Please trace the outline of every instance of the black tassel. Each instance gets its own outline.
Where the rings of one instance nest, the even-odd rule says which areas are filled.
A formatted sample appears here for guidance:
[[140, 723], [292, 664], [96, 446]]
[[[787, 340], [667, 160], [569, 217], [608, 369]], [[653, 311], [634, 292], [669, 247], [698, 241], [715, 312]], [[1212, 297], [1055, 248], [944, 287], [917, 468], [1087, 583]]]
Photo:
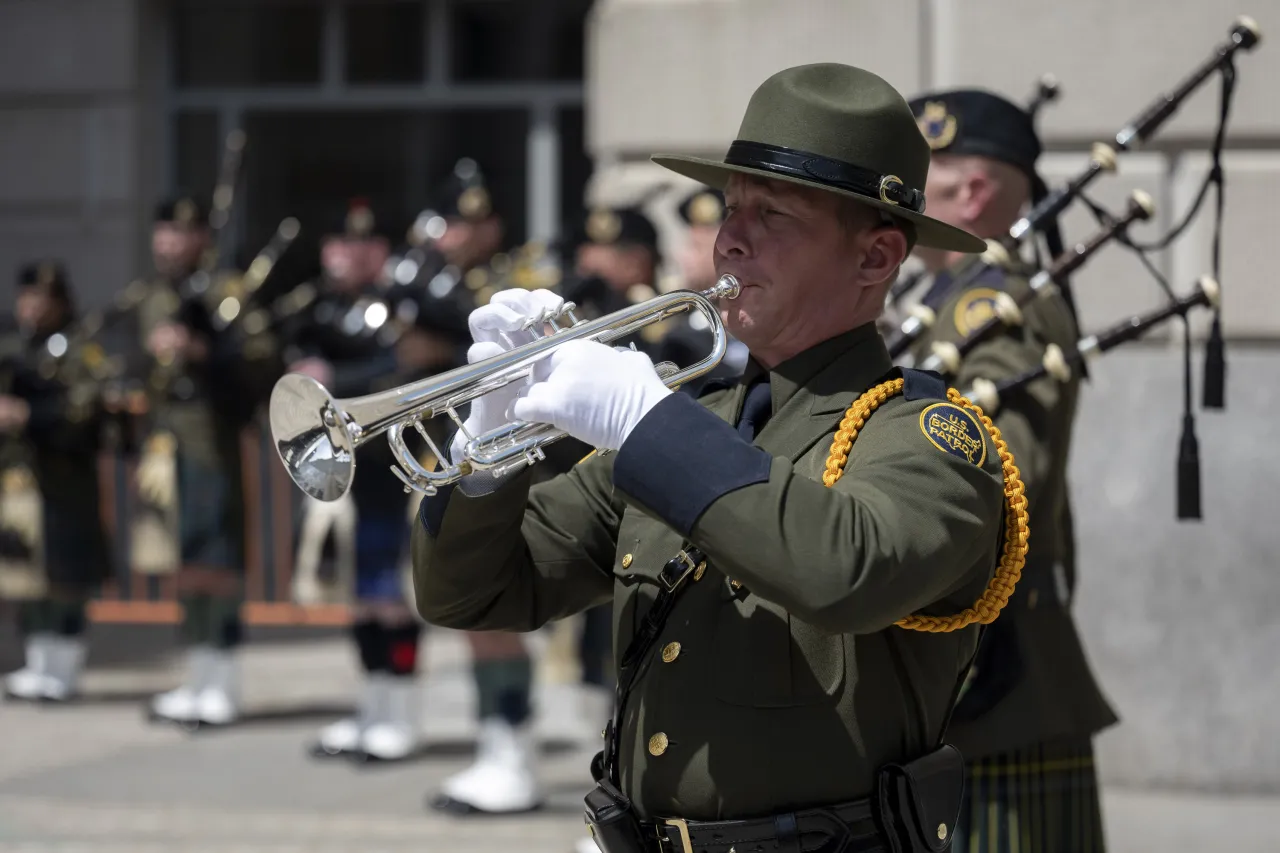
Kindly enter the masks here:
[[1209, 337], [1206, 344], [1203, 383], [1203, 405], [1205, 409], [1221, 410], [1225, 408], [1225, 350], [1219, 315], [1215, 313]]
[[1202, 518], [1201, 503], [1200, 466], [1198, 452], [1198, 443], [1195, 433], [1194, 416], [1188, 412], [1183, 419], [1183, 427], [1177, 463], [1177, 519], [1182, 520], [1197, 520]]

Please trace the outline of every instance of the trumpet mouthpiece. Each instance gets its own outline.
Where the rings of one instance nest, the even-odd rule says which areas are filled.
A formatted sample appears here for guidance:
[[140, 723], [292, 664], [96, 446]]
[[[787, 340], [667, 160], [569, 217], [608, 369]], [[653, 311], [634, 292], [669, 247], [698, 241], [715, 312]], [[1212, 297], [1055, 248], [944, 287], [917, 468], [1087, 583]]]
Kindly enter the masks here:
[[734, 299], [740, 294], [741, 286], [737, 278], [731, 274], [724, 274], [718, 279], [716, 284], [704, 294], [709, 298], [716, 299]]

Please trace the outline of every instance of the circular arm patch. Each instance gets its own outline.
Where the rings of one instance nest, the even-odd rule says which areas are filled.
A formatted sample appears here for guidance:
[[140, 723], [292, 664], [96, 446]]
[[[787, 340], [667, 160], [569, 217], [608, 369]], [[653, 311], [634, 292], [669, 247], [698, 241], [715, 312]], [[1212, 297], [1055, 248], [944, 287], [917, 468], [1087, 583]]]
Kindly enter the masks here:
[[920, 428], [927, 439], [940, 450], [979, 466], [984, 464], [987, 451], [984, 430], [975, 417], [966, 410], [949, 402], [932, 404], [920, 414]]
[[957, 331], [962, 337], [967, 337], [992, 318], [998, 315], [998, 301], [1004, 292], [988, 288], [973, 288], [962, 295], [954, 309], [954, 324]]

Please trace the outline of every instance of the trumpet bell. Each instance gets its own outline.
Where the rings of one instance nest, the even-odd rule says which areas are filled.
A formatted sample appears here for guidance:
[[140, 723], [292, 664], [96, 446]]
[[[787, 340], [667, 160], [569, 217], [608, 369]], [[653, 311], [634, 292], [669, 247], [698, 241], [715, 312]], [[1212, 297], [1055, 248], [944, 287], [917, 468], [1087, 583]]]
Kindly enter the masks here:
[[274, 385], [269, 404], [269, 415], [276, 450], [295, 484], [307, 494], [321, 501], [334, 501], [346, 494], [354, 480], [356, 440], [333, 396], [316, 380], [302, 374], [286, 374]]

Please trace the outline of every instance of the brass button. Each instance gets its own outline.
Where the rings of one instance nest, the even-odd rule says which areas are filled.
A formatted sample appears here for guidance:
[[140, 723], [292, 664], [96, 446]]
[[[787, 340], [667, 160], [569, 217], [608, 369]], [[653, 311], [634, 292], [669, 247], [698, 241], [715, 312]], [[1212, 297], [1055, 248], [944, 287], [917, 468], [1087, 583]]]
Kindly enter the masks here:
[[940, 840], [946, 840], [948, 833], [948, 829], [945, 823], [940, 823], [937, 830], [937, 835]]
[[1038, 602], [1038, 590], [1034, 589], [1029, 591], [1028, 598], [1028, 609], [1034, 609]]
[[732, 589], [736, 591], [740, 589], [742, 585], [741, 581], [735, 580], [730, 580], [730, 585]]
[[633, 561], [633, 555], [629, 553], [623, 556], [621, 563], [622, 568], [626, 569], [630, 567]]
[[666, 750], [669, 743], [667, 735], [663, 732], [659, 732], [650, 738], [648, 744], [648, 749], [652, 756], [661, 756]]
[[692, 580], [697, 581], [701, 579], [706, 569], [706, 562], [704, 561], [699, 563], [694, 572]]
[[678, 642], [672, 642], [665, 645], [662, 651], [662, 658], [665, 663], [673, 662], [679, 656], [681, 649], [681, 644]]

